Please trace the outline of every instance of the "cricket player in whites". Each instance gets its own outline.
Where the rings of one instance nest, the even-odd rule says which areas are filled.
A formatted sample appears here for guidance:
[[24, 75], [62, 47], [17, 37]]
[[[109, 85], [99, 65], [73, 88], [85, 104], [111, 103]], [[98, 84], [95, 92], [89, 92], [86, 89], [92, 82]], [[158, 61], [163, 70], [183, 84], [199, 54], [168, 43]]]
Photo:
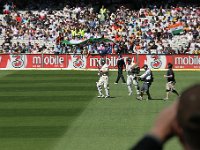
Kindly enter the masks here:
[[132, 63], [132, 59], [131, 58], [127, 58], [127, 60], [128, 64], [126, 65], [127, 77], [127, 84], [128, 88], [129, 96], [131, 96], [133, 92], [132, 89], [132, 85], [134, 85], [136, 90], [137, 95], [140, 95], [140, 90], [139, 85], [137, 79], [137, 77], [138, 73], [139, 75], [140, 69], [137, 64], [133, 63], [135, 62]]
[[[99, 65], [99, 72], [98, 74], [100, 77], [98, 82], [96, 82], [97, 84], [98, 94], [99, 92], [98, 98], [105, 98], [103, 97], [108, 98], [110, 97], [109, 88], [109, 77], [108, 79], [109, 71], [109, 67], [106, 63], [106, 61], [103, 57], [101, 60], [101, 67], [102, 65], [101, 69]], [[105, 92], [105, 96], [103, 95], [102, 90], [102, 85], [104, 88]]]

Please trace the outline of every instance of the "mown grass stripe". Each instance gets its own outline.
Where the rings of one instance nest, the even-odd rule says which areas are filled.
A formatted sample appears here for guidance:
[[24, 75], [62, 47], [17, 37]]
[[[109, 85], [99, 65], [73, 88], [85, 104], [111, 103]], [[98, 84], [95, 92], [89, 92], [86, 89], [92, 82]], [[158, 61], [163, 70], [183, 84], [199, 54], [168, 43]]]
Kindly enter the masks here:
[[78, 75], [87, 76], [90, 75], [88, 76], [95, 74], [93, 75], [97, 75], [97, 71], [89, 71], [73, 70], [68, 71], [70, 70], [19, 70], [5, 71], [7, 70], [1, 72], [14, 72], [14, 74], [19, 75], [27, 74], [30, 75], [40, 75], [40, 74], [44, 75], [42, 74], [47, 75], [75, 75], [80, 76]]
[[1, 103], [0, 108], [5, 109], [5, 108], [8, 109], [56, 109], [54, 108], [59, 109], [82, 109], [83, 106], [88, 104], [87, 100], [86, 102], [80, 102], [80, 101], [75, 103], [73, 102], [74, 103], [68, 102], [47, 102], [49, 103], [45, 102], [21, 102], [5, 103]]
[[86, 80], [98, 78], [96, 76], [92, 77], [81, 77], [83, 76], [77, 77], [72, 77], [74, 76], [70, 77], [51, 77], [41, 76], [43, 77], [38, 76], [34, 77], [30, 77], [22, 76], [18, 78], [16, 77], [11, 77], [11, 78], [6, 76], [4, 79], [5, 80], [13, 80], [11, 81], [16, 80], [31, 80], [29, 79], [36, 80], [66, 80], [64, 81], [71, 80], [81, 79]]
[[56, 77], [59, 78], [57, 77], [63, 78], [67, 77], [67, 78], [71, 77], [69, 78], [81, 78], [79, 77], [86, 78], [84, 77], [88, 78], [91, 78], [96, 76], [96, 74], [87, 74], [87, 77], [85, 74], [81, 76], [80, 73], [76, 74], [67, 74], [69, 73], [65, 74], [59, 74], [61, 73], [52, 74], [43, 74], [39, 73], [35, 74], [29, 74], [25, 72], [26, 73], [20, 74], [9, 74], [5, 77], [8, 78], [20, 78], [24, 77], [33, 78], [47, 78], [51, 77], [52, 78]]
[[93, 96], [87, 95], [83, 96], [79, 96], [75, 95], [70, 98], [65, 96], [59, 95], [61, 96], [49, 96], [46, 95], [42, 96], [0, 96], [0, 103], [3, 102], [9, 102], [7, 103], [18, 102], [45, 102], [49, 103], [50, 102], [63, 102], [76, 103], [89, 102], [90, 100]]
[[[0, 87], [0, 92], [22, 92], [22, 91], [26, 92], [31, 91], [29, 92], [40, 91], [54, 91], [55, 87], [51, 86], [52, 87], [47, 87], [41, 86], [43, 87], [37, 86], [39, 87], [18, 87], [14, 88], [10, 87]], [[68, 91], [66, 92], [73, 91], [89, 91], [94, 89], [96, 87], [94, 86], [95, 87], [89, 86], [68, 86], [64, 87], [60, 86], [62, 87], [56, 87], [56, 91]]]
[[93, 86], [91, 85], [96, 86], [95, 82], [88, 82], [87, 84], [83, 83], [70, 83], [64, 82], [66, 83], [55, 83], [57, 84], [53, 83], [39, 83], [31, 84], [31, 85], [27, 83], [13, 84], [14, 83], [7, 84], [9, 83], [0, 83], [1, 87], [6, 87], [4, 88], [8, 87], [12, 88], [23, 87], [39, 87], [37, 86], [42, 87], [51, 87], [53, 86], [54, 88], [61, 87], [68, 87], [75, 86], [73, 87], [77, 86], [84, 87]]
[[[24, 92], [20, 91], [16, 92], [0, 92], [0, 96], [17, 96], [15, 97], [20, 96], [43, 96], [47, 95], [56, 96], [66, 96], [66, 99], [73, 99], [73, 96], [82, 96], [80, 97], [88, 96], [92, 96], [90, 95], [95, 96], [93, 95], [97, 93], [95, 92], [94, 94], [93, 90], [90, 92], [86, 90], [82, 91], [83, 90], [76, 92], [78, 91], [67, 91], [67, 90], [63, 92], [64, 91], [59, 91], [53, 90], [55, 91], [41, 91], [43, 92], [38, 91], [34, 91]], [[90, 93], [93, 92], [92, 94]]]
[[14, 109], [0, 109], [0, 117], [13, 117], [20, 116], [18, 117], [35, 116], [76, 116], [83, 110], [80, 108], [74, 108], [58, 109], [54, 108], [50, 109], [47, 108], [43, 109], [29, 109], [25, 108], [17, 109], [12, 108]]
[[30, 116], [23, 117], [19, 117], [15, 116], [17, 117], [0, 117], [1, 122], [0, 123], [0, 127], [4, 127], [8, 126], [12, 127], [19, 126], [69, 126], [70, 123], [74, 120], [74, 116], [38, 116], [34, 117]]
[[0, 127], [0, 138], [58, 138], [62, 136], [64, 132], [68, 127], [69, 126], [17, 126], [15, 127], [11, 126], [7, 126], [5, 127]]
[[[48, 150], [52, 149], [53, 143], [61, 137], [70, 127], [73, 121], [83, 112], [85, 108], [95, 95], [96, 93], [96, 82], [98, 78], [97, 76], [90, 72], [64, 71], [14, 71], [14, 75], [9, 75], [0, 79], [0, 121], [0, 141], [1, 149], [8, 150], [36, 150], [34, 149]], [[44, 142], [34, 142], [39, 139]], [[20, 141], [17, 139], [23, 139]]]
[[98, 80], [97, 79], [93, 79], [89, 78], [87, 79], [83, 78], [80, 78], [76, 79], [45, 79], [43, 80], [39, 79], [41, 80], [31, 79], [22, 79], [18, 80], [14, 79], [13, 80], [9, 80], [3, 79], [5, 80], [0, 80], [0, 85], [1, 83], [6, 84], [19, 84], [24, 83], [22, 84], [26, 83], [30, 84], [39, 83], [55, 83], [53, 84], [62, 83], [72, 83], [70, 84], [77, 83], [94, 83]]

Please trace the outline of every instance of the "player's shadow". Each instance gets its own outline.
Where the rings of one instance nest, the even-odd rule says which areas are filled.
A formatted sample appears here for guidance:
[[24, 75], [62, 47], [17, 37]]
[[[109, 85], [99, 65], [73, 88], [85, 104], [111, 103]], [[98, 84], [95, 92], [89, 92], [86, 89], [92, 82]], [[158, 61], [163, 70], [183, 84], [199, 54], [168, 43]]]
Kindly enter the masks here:
[[112, 99], [117, 97], [110, 96], [109, 98]]
[[153, 100], [163, 100], [163, 98], [154, 98], [150, 99], [150, 101]]

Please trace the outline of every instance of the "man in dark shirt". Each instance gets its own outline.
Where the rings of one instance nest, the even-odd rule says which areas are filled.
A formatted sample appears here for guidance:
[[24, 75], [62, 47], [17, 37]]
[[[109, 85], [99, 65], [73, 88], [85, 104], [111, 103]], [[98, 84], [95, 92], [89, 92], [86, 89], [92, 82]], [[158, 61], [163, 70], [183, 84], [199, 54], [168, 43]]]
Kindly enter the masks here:
[[193, 31], [192, 32], [194, 40], [196, 40], [199, 35], [199, 33], [196, 27], [195, 27]]
[[192, 86], [183, 92], [180, 97], [179, 100], [175, 101], [170, 107], [164, 109], [158, 116], [153, 127], [148, 134], [141, 139], [136, 145], [131, 148], [131, 150], [162, 150], [165, 143], [175, 136], [179, 138], [180, 142], [185, 150], [199, 150], [200, 148], [200, 144], [199, 140], [200, 136], [200, 99], [199, 94], [200, 88], [200, 84], [197, 84]]
[[166, 48], [165, 46], [163, 53], [166, 54], [171, 54], [173, 50], [172, 49], [172, 48], [169, 43]]
[[119, 79], [121, 78], [123, 83], [125, 84], [126, 83], [125, 79], [123, 75], [123, 68], [126, 68], [126, 64], [125, 64], [124, 60], [120, 54], [119, 57], [119, 58], [117, 62], [118, 72], [118, 74], [117, 78], [115, 82], [115, 84], [118, 84]]
[[166, 75], [163, 76], [167, 79], [166, 88], [166, 98], [165, 96], [164, 100], [168, 100], [169, 96], [169, 92], [175, 93], [178, 97], [180, 95], [178, 93], [175, 89], [175, 83], [176, 83], [175, 79], [175, 75], [172, 68], [174, 66], [170, 63], [168, 63], [168, 70]]

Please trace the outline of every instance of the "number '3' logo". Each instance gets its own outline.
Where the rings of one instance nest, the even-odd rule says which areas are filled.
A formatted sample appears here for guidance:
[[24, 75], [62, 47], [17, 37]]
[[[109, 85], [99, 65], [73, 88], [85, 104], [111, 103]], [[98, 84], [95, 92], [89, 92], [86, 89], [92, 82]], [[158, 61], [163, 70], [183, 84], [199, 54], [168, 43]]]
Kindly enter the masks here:
[[[12, 62], [12, 65], [14, 68], [21, 68], [24, 65], [23, 55], [12, 55], [12, 58], [14, 58], [12, 59], [13, 60]], [[14, 60], [13, 59], [14, 59]]]

